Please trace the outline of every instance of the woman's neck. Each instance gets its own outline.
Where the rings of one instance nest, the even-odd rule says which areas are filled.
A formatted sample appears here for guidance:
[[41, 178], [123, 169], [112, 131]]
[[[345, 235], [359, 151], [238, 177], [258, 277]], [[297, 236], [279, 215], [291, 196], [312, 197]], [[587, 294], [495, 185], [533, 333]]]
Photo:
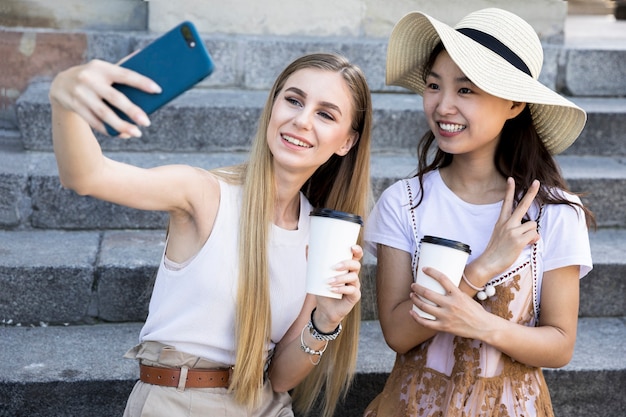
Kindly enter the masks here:
[[485, 163], [485, 161], [465, 161], [453, 160], [452, 164], [439, 170], [440, 174], [446, 186], [460, 198], [465, 201], [472, 204], [491, 204], [503, 200], [506, 190], [506, 179], [496, 169], [493, 163]]
[[297, 230], [300, 213], [300, 190], [304, 183], [301, 178], [286, 178], [283, 176], [276, 176], [275, 181], [276, 190], [275, 195], [274, 214], [273, 223], [277, 226], [289, 230]]

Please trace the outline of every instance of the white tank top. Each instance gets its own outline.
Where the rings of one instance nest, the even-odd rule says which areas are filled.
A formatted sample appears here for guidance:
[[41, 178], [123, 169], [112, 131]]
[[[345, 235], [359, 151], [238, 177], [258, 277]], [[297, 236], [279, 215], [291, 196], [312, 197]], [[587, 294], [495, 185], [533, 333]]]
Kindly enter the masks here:
[[[162, 257], [151, 298], [148, 317], [140, 333], [140, 341], [156, 341], [172, 346], [181, 351], [227, 365], [235, 365], [235, 307], [237, 295], [238, 269], [238, 237], [242, 192], [241, 186], [230, 185], [220, 181], [220, 205], [211, 235], [195, 257], [179, 270], [173, 270], [165, 267], [165, 253]], [[298, 230], [284, 230], [272, 224], [269, 241], [270, 297], [272, 322], [270, 350], [282, 338], [300, 312], [305, 299], [306, 251], [309, 235], [309, 214], [312, 208], [305, 196], [301, 194]]]

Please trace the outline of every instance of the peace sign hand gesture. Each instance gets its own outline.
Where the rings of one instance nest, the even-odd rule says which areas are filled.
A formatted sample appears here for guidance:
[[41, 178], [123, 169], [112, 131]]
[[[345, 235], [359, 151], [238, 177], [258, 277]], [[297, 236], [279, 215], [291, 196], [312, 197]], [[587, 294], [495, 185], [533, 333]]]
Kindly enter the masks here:
[[[471, 275], [476, 286], [482, 286], [494, 276], [503, 272], [517, 259], [523, 248], [530, 244], [536, 243], [539, 239], [538, 224], [535, 220], [524, 221], [524, 218], [532, 204], [540, 188], [540, 184], [538, 180], [533, 181], [527, 192], [517, 206], [513, 209], [515, 190], [515, 182], [510, 176], [507, 180], [507, 189], [499, 217], [495, 225], [490, 239], [485, 250], [472, 264], [472, 270], [477, 272]], [[478, 277], [485, 280], [485, 282], [478, 282]]]

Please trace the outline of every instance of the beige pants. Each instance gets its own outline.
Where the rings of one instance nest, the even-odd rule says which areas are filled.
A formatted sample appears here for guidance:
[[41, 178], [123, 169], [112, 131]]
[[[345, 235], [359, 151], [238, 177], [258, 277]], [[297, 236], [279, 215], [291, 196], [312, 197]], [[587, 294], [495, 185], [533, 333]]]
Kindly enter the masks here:
[[[294, 417], [291, 405], [291, 399], [288, 393], [277, 393], [272, 390], [271, 384], [268, 379], [263, 387], [262, 398], [262, 405], [253, 411], [248, 410], [234, 401], [233, 397], [226, 388], [194, 388], [184, 389], [147, 384], [140, 381], [137, 382], [131, 393], [123, 417], [193, 417], [197, 416], [208, 417]], [[176, 350], [172, 347], [155, 342], [145, 342], [128, 351], [125, 357], [138, 359], [146, 365], [155, 366], [201, 368], [212, 368], [224, 366]]]

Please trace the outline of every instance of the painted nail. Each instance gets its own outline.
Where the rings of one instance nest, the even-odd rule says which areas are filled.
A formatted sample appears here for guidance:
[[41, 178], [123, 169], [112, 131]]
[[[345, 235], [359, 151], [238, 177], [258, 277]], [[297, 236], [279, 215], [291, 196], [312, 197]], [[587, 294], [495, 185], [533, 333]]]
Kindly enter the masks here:
[[138, 138], [142, 136], [142, 131], [141, 133], [140, 129], [135, 126], [133, 126], [132, 128], [131, 126], [130, 133], [131, 135]]
[[149, 119], [146, 115], [142, 114], [139, 114], [137, 118], [139, 124], [146, 127], [150, 126], [151, 123]]

